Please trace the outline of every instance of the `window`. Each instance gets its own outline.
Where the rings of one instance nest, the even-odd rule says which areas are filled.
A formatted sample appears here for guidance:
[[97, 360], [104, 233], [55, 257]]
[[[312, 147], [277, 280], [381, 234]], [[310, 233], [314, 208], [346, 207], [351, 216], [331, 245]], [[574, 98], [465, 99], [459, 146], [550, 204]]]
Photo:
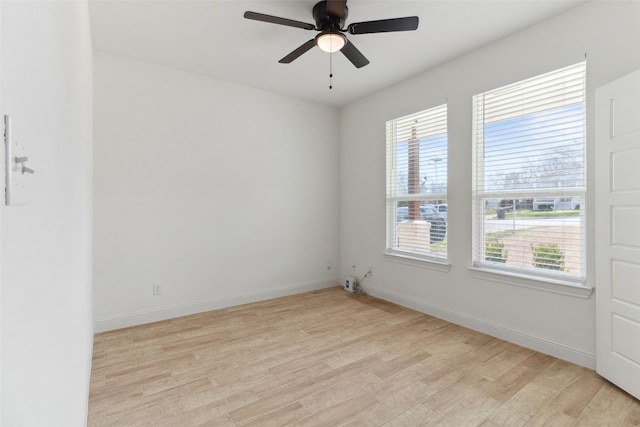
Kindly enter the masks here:
[[474, 177], [474, 266], [481, 268], [524, 274], [529, 276], [573, 282], [585, 282], [585, 76], [586, 64], [582, 62], [571, 66], [474, 96], [473, 101]]
[[447, 108], [445, 104], [437, 107], [387, 122], [387, 253], [442, 261], [447, 259]]

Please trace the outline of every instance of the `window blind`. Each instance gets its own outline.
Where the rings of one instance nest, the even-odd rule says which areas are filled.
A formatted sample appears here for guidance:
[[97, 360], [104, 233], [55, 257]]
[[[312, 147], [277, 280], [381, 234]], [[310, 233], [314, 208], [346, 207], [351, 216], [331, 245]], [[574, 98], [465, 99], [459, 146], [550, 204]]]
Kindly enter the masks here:
[[519, 272], [524, 274], [573, 281], [584, 281], [585, 267], [585, 81], [586, 63], [583, 62], [477, 95], [473, 98], [474, 262], [477, 267]]
[[387, 244], [388, 252], [413, 256], [443, 258], [447, 258], [447, 176], [448, 172], [447, 155], [447, 106], [444, 104], [439, 106], [387, 122]]

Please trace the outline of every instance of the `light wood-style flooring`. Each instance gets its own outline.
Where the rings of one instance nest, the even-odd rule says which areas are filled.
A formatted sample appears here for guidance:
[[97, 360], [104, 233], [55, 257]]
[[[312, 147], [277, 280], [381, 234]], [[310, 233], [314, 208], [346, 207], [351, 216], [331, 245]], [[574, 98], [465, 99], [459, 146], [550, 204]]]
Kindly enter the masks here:
[[365, 295], [349, 294], [336, 287], [96, 335], [89, 403], [89, 426], [435, 426], [640, 426], [640, 402], [599, 377], [594, 371]]

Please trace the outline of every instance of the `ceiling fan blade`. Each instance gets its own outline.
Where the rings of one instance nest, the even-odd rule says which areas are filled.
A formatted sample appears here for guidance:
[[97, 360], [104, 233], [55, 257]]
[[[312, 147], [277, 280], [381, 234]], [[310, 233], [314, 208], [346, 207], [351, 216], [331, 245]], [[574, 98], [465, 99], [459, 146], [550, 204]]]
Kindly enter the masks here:
[[327, 0], [326, 7], [326, 12], [340, 18], [344, 18], [346, 7], [347, 0]]
[[353, 23], [348, 26], [348, 32], [351, 34], [361, 34], [386, 32], [407, 31], [412, 31], [418, 29], [419, 19], [416, 15], [411, 17], [397, 18], [361, 22], [357, 23]]
[[352, 63], [356, 68], [360, 68], [369, 64], [369, 61], [348, 39], [347, 42], [341, 51]]
[[309, 50], [315, 46], [315, 39], [311, 39], [281, 59], [278, 63], [290, 63]]
[[315, 25], [285, 18], [278, 17], [250, 11], [246, 11], [244, 14], [244, 18], [258, 21], [276, 24], [299, 28], [310, 30], [315, 30]]

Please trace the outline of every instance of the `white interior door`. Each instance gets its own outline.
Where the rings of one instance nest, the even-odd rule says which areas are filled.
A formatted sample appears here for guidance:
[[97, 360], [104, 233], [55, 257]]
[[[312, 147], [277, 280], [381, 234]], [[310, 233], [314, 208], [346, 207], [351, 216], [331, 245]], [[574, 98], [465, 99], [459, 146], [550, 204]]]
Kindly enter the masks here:
[[598, 373], [640, 400], [640, 70], [596, 90], [596, 158], [595, 162], [596, 184], [596, 346], [596, 364]]

